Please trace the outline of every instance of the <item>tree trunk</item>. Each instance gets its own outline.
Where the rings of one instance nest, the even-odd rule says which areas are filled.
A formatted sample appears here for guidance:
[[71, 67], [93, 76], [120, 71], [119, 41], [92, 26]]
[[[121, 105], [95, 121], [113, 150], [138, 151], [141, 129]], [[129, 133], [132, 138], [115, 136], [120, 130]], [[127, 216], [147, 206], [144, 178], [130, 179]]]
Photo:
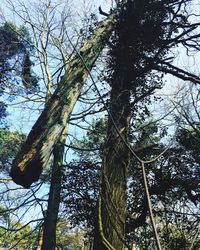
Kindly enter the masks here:
[[[130, 108], [130, 97], [132, 92], [136, 90], [137, 85], [136, 76], [135, 65], [134, 63], [137, 59], [132, 51], [134, 37], [133, 30], [131, 29], [134, 24], [132, 21], [132, 12], [135, 16], [135, 10], [134, 1], [127, 1], [127, 6], [122, 8], [116, 21], [115, 30], [113, 33], [111, 38], [112, 46], [110, 46], [108, 62], [108, 71], [110, 74], [107, 80], [111, 87], [108, 127], [107, 138], [104, 155], [105, 155], [102, 170], [102, 178], [98, 212], [98, 229], [94, 232], [96, 233], [94, 241], [94, 250], [120, 250], [125, 249], [125, 231], [127, 196], [127, 180], [128, 170], [130, 163], [130, 152], [126, 145], [129, 143], [129, 127], [131, 111]], [[129, 4], [133, 4], [130, 9]], [[132, 10], [131, 14], [128, 12]]]
[[53, 152], [54, 159], [53, 161], [52, 172], [50, 188], [48, 203], [47, 212], [46, 216], [44, 219], [43, 237], [42, 250], [54, 250], [56, 247], [56, 228], [58, 216], [60, 200], [61, 189], [62, 173], [63, 160], [64, 150], [64, 145], [62, 144], [65, 140], [66, 139], [66, 135], [64, 132], [60, 140], [60, 144], [55, 145]]
[[[45, 108], [30, 132], [26, 141], [21, 150], [16, 157], [13, 163], [10, 175], [16, 183], [28, 188], [33, 182], [38, 180], [43, 168], [46, 164], [54, 148], [67, 124], [74, 106], [81, 92], [82, 87], [87, 78], [89, 71], [93, 66], [113, 28], [114, 18], [115, 17], [111, 16], [103, 21], [97, 29], [93, 36], [81, 47], [79, 55], [77, 54], [72, 58], [67, 67], [66, 72], [58, 86], [55, 92], [49, 100]], [[85, 64], [81, 61], [80, 54], [84, 61]]]
[[43, 239], [43, 229], [41, 229], [38, 236], [38, 243], [36, 248], [34, 249], [37, 250], [41, 250], [42, 249]]
[[122, 82], [121, 87], [119, 82], [118, 88], [112, 88], [111, 93], [110, 118], [108, 124], [107, 142], [105, 148], [105, 156], [102, 171], [102, 175], [101, 192], [98, 211], [98, 228], [96, 232], [94, 243], [94, 250], [114, 249], [119, 250], [124, 249], [125, 224], [126, 216], [126, 194], [127, 172], [129, 166], [130, 158], [129, 152], [124, 142], [121, 138], [120, 135], [127, 141], [128, 135], [129, 120], [130, 110], [129, 111], [130, 94], [128, 90], [123, 87], [124, 83]]

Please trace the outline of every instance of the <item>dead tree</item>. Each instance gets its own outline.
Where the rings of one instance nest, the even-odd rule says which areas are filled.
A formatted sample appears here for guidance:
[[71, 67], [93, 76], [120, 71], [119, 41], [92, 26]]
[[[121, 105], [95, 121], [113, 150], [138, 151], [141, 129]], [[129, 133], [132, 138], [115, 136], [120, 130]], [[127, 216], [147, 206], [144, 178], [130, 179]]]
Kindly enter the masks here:
[[23, 186], [28, 189], [32, 183], [38, 180], [43, 168], [45, 167], [53, 150], [68, 122], [70, 115], [77, 100], [81, 92], [81, 90], [87, 78], [88, 74], [104, 46], [107, 39], [113, 28], [114, 21], [114, 17], [110, 15], [110, 17], [101, 22], [95, 33], [80, 49], [80, 54], [84, 61], [87, 67], [86, 69], [78, 53], [73, 57], [67, 66], [66, 72], [53, 95], [49, 100], [46, 106], [29, 134], [25, 143], [13, 162], [13, 163], [10, 175], [14, 182]]

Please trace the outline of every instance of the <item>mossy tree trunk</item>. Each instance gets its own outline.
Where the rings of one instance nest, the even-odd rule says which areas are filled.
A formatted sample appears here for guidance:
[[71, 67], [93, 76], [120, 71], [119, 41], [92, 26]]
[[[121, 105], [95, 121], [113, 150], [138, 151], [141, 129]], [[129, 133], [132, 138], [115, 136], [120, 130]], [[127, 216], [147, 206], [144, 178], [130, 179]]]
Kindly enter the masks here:
[[110, 115], [108, 126], [107, 139], [105, 150], [105, 156], [102, 171], [102, 175], [101, 192], [98, 210], [98, 230], [97, 228], [94, 243], [94, 250], [115, 249], [119, 250], [124, 249], [125, 223], [126, 219], [126, 193], [127, 173], [130, 161], [130, 156], [125, 143], [121, 138], [122, 137], [128, 142], [129, 119], [130, 113], [129, 106], [130, 108], [130, 92], [125, 88], [123, 81], [118, 83], [118, 88], [112, 88], [111, 94]]
[[[127, 210], [126, 212], [127, 198], [127, 184], [128, 170], [130, 163], [131, 156], [127, 144], [129, 144], [129, 136], [131, 109], [131, 96], [134, 90], [136, 92], [136, 74], [134, 68], [135, 55], [131, 51], [133, 43], [130, 34], [134, 33], [129, 29], [134, 25], [128, 11], [130, 6], [126, 6], [127, 8], [122, 9], [115, 26], [115, 31], [110, 39], [112, 44], [108, 53], [108, 70], [109, 74], [107, 80], [111, 87], [109, 113], [107, 139], [105, 146], [104, 159], [102, 169], [101, 191], [99, 201], [97, 216], [98, 220], [97, 226], [95, 231], [94, 250], [120, 250], [125, 249], [125, 229]], [[130, 10], [134, 12], [134, 6]]]
[[[43, 168], [44, 168], [49, 159], [54, 147], [60, 138], [67, 124], [74, 106], [81, 92], [81, 90], [87, 78], [88, 74], [91, 69], [104, 46], [107, 39], [113, 29], [114, 17], [112, 15], [100, 23], [94, 34], [80, 49], [80, 54], [76, 54], [71, 60], [67, 66], [66, 73], [63, 77], [56, 90], [49, 100], [47, 104], [28, 136], [28, 137], [21, 150], [16, 157], [13, 163], [10, 175], [16, 183], [28, 188], [33, 182], [38, 180]], [[81, 59], [80, 55], [84, 59], [85, 65]]]

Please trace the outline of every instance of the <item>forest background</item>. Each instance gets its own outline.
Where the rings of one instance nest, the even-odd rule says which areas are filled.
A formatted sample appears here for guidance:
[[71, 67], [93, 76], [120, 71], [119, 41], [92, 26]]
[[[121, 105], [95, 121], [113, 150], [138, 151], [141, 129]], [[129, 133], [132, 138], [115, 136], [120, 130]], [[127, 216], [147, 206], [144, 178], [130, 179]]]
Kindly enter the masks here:
[[0, 161], [1, 169], [0, 248], [5, 249], [139, 249], [199, 249], [199, 142], [200, 138], [199, 121], [199, 23], [199, 2], [194, 0], [138, 1], [100, 1], [96, 4], [85, 1], [72, 2], [64, 1], [13, 1], [5, 0], [1, 5], [1, 35], [0, 88], [1, 92], [0, 113], [1, 118], [0, 139]]

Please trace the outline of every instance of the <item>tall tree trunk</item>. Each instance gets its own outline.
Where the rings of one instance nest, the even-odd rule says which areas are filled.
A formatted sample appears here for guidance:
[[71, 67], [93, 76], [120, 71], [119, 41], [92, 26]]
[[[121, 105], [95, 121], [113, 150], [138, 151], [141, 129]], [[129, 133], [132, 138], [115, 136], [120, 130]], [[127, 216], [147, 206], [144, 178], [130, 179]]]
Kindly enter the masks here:
[[[79, 56], [78, 54], [73, 57], [67, 66], [66, 74], [64, 75], [55, 92], [51, 97], [48, 102], [42, 113], [33, 127], [28, 137], [21, 150], [16, 157], [13, 163], [10, 175], [16, 183], [28, 188], [35, 181], [37, 181], [51, 154], [63, 131], [67, 124], [74, 106], [81, 92], [82, 87], [87, 78], [89, 72], [94, 64], [105, 44], [113, 28], [114, 16], [110, 16], [106, 20], [102, 21], [92, 37], [81, 47]], [[85, 63], [84, 65], [81, 59], [80, 54]]]
[[54, 159], [53, 162], [51, 180], [48, 204], [46, 217], [44, 219], [43, 237], [42, 250], [54, 250], [56, 247], [56, 228], [58, 216], [60, 201], [61, 187], [63, 159], [64, 153], [64, 146], [62, 143], [65, 141], [66, 137], [66, 133], [63, 133], [61, 140], [60, 138], [60, 143], [56, 144], [53, 151], [53, 155]]
[[108, 72], [110, 73], [108, 77], [108, 82], [111, 86], [111, 90], [108, 125], [107, 140], [105, 147], [105, 155], [102, 170], [101, 192], [99, 201], [98, 216], [98, 229], [96, 229], [96, 234], [94, 242], [94, 250], [121, 250], [125, 248], [125, 231], [127, 196], [127, 178], [130, 161], [130, 152], [127, 147], [129, 136], [129, 125], [131, 112], [130, 109], [130, 98], [132, 91], [136, 91], [137, 82], [136, 79], [136, 73], [134, 69], [135, 54], [132, 51], [133, 43], [131, 34], [134, 32], [130, 29], [134, 25], [132, 22], [132, 15], [130, 15], [129, 11], [134, 11], [134, 1], [132, 7], [129, 6], [130, 2], [128, 0], [126, 8], [122, 8], [120, 13], [116, 21], [115, 30], [111, 38], [112, 45], [109, 51], [109, 59]]
[[105, 148], [105, 156], [102, 171], [102, 175], [101, 192], [98, 211], [98, 228], [96, 232], [94, 243], [94, 250], [115, 249], [120, 250], [124, 249], [125, 224], [126, 216], [126, 194], [127, 172], [129, 166], [130, 158], [129, 152], [124, 142], [121, 138], [121, 135], [127, 142], [128, 135], [129, 121], [130, 109], [129, 111], [130, 93], [124, 86], [123, 80], [122, 82], [118, 82], [118, 88], [112, 88], [111, 93], [110, 118], [108, 124], [107, 142]]

